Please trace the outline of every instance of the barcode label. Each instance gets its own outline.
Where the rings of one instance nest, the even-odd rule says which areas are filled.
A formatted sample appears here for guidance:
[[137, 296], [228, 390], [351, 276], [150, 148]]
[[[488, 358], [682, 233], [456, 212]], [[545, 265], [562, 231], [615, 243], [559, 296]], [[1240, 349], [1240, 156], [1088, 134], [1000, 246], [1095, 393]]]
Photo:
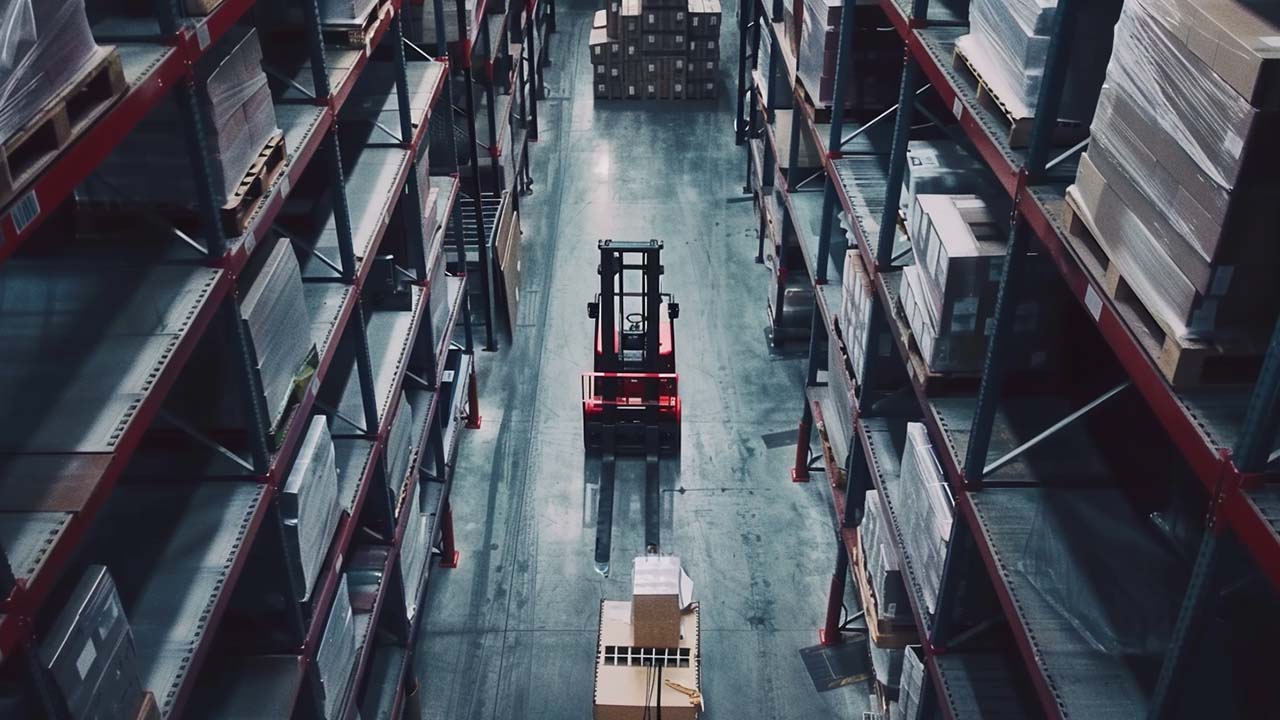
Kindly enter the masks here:
[[197, 36], [199, 49], [202, 51], [208, 48], [211, 43], [211, 37], [209, 28], [207, 23], [202, 23], [197, 28]]
[[22, 233], [40, 213], [40, 206], [34, 189], [17, 201], [10, 215], [17, 233]]
[[961, 120], [964, 108], [963, 104], [958, 96], [953, 100], [952, 109], [952, 113], [957, 120]]
[[1091, 284], [1087, 289], [1084, 300], [1086, 306], [1095, 322], [1099, 320], [1102, 307], [1102, 300]]
[[453, 382], [455, 374], [455, 370], [445, 370], [442, 375], [442, 382], [447, 383]]

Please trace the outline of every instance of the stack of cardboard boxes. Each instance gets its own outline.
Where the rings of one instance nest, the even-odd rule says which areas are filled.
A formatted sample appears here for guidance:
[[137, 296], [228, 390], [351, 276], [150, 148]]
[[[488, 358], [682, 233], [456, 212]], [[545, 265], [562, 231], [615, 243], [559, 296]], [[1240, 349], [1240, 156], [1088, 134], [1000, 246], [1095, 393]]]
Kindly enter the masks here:
[[1280, 302], [1280, 244], [1275, 242], [1280, 219], [1280, 66], [1280, 24], [1230, 0], [1136, 0], [1126, 2], [1115, 32], [1115, 46], [1093, 124], [1091, 142], [1068, 198], [1109, 261], [1147, 311], [1168, 335], [1183, 339], [1221, 339], [1265, 333], [1274, 322]]
[[[897, 102], [902, 68], [902, 45], [896, 33], [883, 32], [880, 28], [887, 27], [889, 21], [877, 7], [860, 2], [855, 16], [857, 25], [853, 42], [852, 71], [846, 81], [845, 107], [878, 110], [892, 106]], [[814, 105], [829, 106], [834, 102], [835, 81], [842, 0], [793, 0], [786, 9], [786, 28], [797, 58], [797, 73]]]
[[719, 96], [719, 38], [721, 11], [719, 0], [609, 0], [608, 9], [597, 11], [589, 41], [593, 75], [594, 97], [604, 99], [710, 99]]

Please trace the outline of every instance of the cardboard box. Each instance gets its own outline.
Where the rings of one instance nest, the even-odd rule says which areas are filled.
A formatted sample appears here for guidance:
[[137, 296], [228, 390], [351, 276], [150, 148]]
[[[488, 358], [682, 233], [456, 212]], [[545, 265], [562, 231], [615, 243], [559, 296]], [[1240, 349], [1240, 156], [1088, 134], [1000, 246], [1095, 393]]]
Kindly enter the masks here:
[[642, 35], [641, 50], [643, 54], [652, 54], [660, 52], [664, 47], [665, 39], [669, 36], [653, 32], [647, 32]]
[[[656, 716], [654, 705], [658, 702], [652, 687], [653, 675], [651, 664], [662, 662], [662, 678], [696, 690], [701, 690], [700, 631], [700, 614], [696, 606], [682, 616], [680, 632], [682, 639], [677, 647], [665, 650], [643, 649], [635, 640], [630, 618], [633, 613], [632, 602], [606, 600], [601, 602], [596, 658], [592, 716], [594, 720], [643, 720]], [[687, 696], [664, 685], [661, 700], [661, 717], [673, 720], [696, 720], [698, 713]]]
[[161, 720], [159, 708], [154, 696], [150, 691], [144, 693], [143, 701], [135, 720]]
[[636, 647], [666, 648], [679, 647], [681, 640], [681, 615], [692, 603], [692, 581], [682, 568], [679, 558], [672, 556], [640, 556], [633, 561], [633, 601], [631, 621]]
[[1207, 64], [1240, 95], [1252, 105], [1259, 108], [1280, 108], [1280, 25], [1274, 12], [1268, 17], [1254, 11], [1248, 4], [1230, 0], [1198, 0], [1180, 3], [1182, 12], [1179, 35], [1188, 48]]
[[593, 16], [592, 30], [603, 29], [608, 33], [608, 10], [597, 10]]

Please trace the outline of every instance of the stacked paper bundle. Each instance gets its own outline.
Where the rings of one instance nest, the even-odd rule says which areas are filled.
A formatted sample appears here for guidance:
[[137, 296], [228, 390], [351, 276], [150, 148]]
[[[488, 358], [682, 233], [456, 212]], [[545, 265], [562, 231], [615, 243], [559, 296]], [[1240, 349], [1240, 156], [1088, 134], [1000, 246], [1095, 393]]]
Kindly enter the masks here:
[[275, 240], [266, 262], [241, 302], [241, 315], [246, 324], [256, 357], [268, 414], [269, 427], [274, 427], [283, 416], [292, 396], [295, 379], [314, 351], [314, 347], [298, 262], [292, 248], [287, 241]]
[[[262, 54], [256, 30], [232, 29], [197, 66], [195, 91], [209, 125], [204, 139], [211, 155], [214, 191], [221, 205], [234, 201], [236, 191], [269, 140], [279, 133], [267, 77], [261, 68]], [[181, 128], [183, 121], [176, 96], [170, 96], [153, 109], [77, 190], [77, 198], [84, 202], [189, 206], [196, 205], [197, 171], [192, 167]]]
[[324, 697], [323, 704], [325, 720], [337, 720], [354, 671], [356, 656], [355, 624], [346, 576], [344, 573], [339, 582], [316, 657]]
[[907, 427], [907, 442], [901, 463], [900, 480], [890, 488], [894, 505], [901, 508], [902, 528], [905, 543], [911, 555], [919, 564], [919, 581], [922, 586], [927, 611], [931, 614], [935, 612], [943, 569], [947, 555], [954, 510], [950, 492], [924, 426], [919, 423], [909, 423]]
[[922, 698], [923, 698], [924, 670], [923, 658], [920, 646], [908, 646], [904, 650], [898, 697], [896, 701], [890, 704], [890, 718], [906, 718], [912, 720], [920, 714]]
[[9, 0], [0, 9], [0, 140], [5, 140], [20, 130], [70, 83], [74, 82], [98, 56], [98, 47], [91, 33], [83, 0]]
[[280, 508], [284, 528], [286, 549], [294, 586], [300, 593], [297, 599], [303, 602], [309, 598], [339, 521], [338, 482], [334, 447], [325, 418], [318, 415], [313, 418], [280, 497]]
[[416, 614], [418, 598], [417, 593], [425, 569], [426, 557], [430, 552], [429, 544], [430, 539], [427, 535], [429, 515], [420, 509], [422, 483], [416, 483], [413, 496], [409, 498], [401, 512], [409, 515], [406, 521], [406, 528], [402, 539], [400, 565], [401, 576], [405, 590], [406, 612], [408, 618], [412, 619]]
[[409, 469], [414, 441], [413, 408], [402, 391], [399, 409], [396, 413], [387, 442], [386, 455], [387, 471], [390, 485], [394, 490], [401, 487]]

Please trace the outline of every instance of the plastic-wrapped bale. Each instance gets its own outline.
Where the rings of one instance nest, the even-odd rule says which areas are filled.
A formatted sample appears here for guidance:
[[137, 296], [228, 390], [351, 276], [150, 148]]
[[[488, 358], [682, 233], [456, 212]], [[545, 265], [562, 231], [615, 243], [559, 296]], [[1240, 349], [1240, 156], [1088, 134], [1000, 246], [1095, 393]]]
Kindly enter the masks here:
[[868, 349], [872, 352], [871, 360], [875, 361], [874, 377], [883, 379], [898, 371], [899, 364], [895, 357], [894, 341], [888, 326], [884, 325], [875, 339], [869, 339], [872, 306], [875, 293], [873, 281], [865, 269], [857, 249], [852, 247], [845, 255], [844, 270], [842, 277], [842, 299], [837, 319], [852, 367], [856, 384], [861, 382], [857, 375], [865, 369]]
[[892, 712], [891, 717], [895, 719], [915, 720], [919, 712], [922, 698], [925, 671], [921, 646], [908, 646], [904, 649], [901, 670], [898, 697], [896, 702], [897, 712]]
[[381, 0], [318, 0], [318, 7], [320, 19], [322, 23], [347, 25], [363, 21], [374, 7]]
[[1186, 587], [1186, 575], [1177, 556], [1145, 518], [1132, 511], [1118, 491], [1075, 489], [1043, 492], [1031, 522], [1019, 568], [1047, 600], [1100, 652], [1114, 655], [1159, 656], [1166, 650], [1179, 608], [1178, 588]]
[[326, 720], [337, 720], [354, 671], [356, 656], [355, 624], [346, 575], [342, 574], [339, 582], [316, 656], [316, 660], [323, 693], [323, 712]]
[[883, 516], [878, 491], [872, 490], [867, 493], [866, 512], [860, 528], [861, 544], [860, 548], [869, 578], [872, 593], [875, 597], [880, 618], [898, 625], [911, 626], [914, 622], [902, 571], [899, 563], [894, 539], [887, 522]]
[[[425, 2], [421, 4], [411, 3], [404, 5], [406, 13], [406, 35], [409, 40], [422, 46], [430, 52], [437, 51], [437, 26], [433, 2]], [[446, 42], [453, 43], [461, 39], [457, 17], [455, 4], [446, 0], [444, 4], [444, 26]], [[466, 30], [469, 34], [474, 25], [475, 5], [476, 0], [466, 0], [465, 6]]]
[[39, 652], [40, 661], [48, 671], [64, 702], [70, 718], [77, 720], [134, 717], [143, 702], [143, 690], [140, 683], [132, 632], [112, 578], [106, 567], [95, 564], [87, 569], [43, 639]]
[[901, 648], [882, 648], [872, 643], [869, 648], [874, 675], [885, 696], [890, 699], [897, 698], [900, 694], [900, 685], [906, 652]]
[[51, 101], [70, 83], [74, 82], [100, 56], [87, 19], [84, 0], [9, 0], [0, 10], [0, 139], [6, 140], [12, 135], [24, 129], [28, 121]]
[[[1280, 27], [1234, 3], [1210, 2], [1202, 6], [1156, 0], [1127, 2], [1116, 29], [1115, 50], [1093, 124], [1091, 146], [1080, 167], [1072, 197], [1096, 241], [1145, 308], [1168, 333], [1181, 338], [1216, 337], [1270, 328], [1280, 304], [1280, 284], [1273, 282], [1280, 267], [1280, 247], [1274, 241], [1274, 229], [1280, 222], [1280, 167], [1274, 160], [1280, 153], [1280, 115], [1250, 104], [1279, 103], [1280, 48], [1268, 48], [1264, 38], [1280, 35]], [[1205, 55], [1216, 46], [1223, 51], [1214, 55], [1212, 67]], [[1215, 72], [1215, 66], [1230, 75], [1232, 82]], [[1244, 47], [1237, 52], [1228, 47], [1233, 41]]]
[[413, 423], [413, 409], [404, 393], [401, 393], [400, 404], [393, 422], [387, 444], [386, 455], [386, 462], [389, 481], [393, 489], [400, 489], [408, 472], [414, 450]]
[[[957, 39], [956, 46], [991, 90], [1015, 117], [1032, 117], [1038, 100], [1057, 4], [1056, 0], [974, 0], [970, 7], [970, 34]], [[1068, 65], [1058, 117], [1086, 123], [1091, 119], [1109, 55], [1110, 35], [1098, 30], [1115, 24], [1119, 2], [1087, 2], [1080, 5], [1071, 47], [1075, 48]]]
[[[904, 271], [902, 301], [912, 332], [930, 371], [945, 373], [980, 372], [994, 324], [996, 305], [1006, 249], [1006, 231], [981, 198], [973, 195], [921, 195], [916, 195], [907, 220], [915, 263]], [[1038, 295], [1021, 300], [1014, 308], [1013, 332], [1027, 339], [1016, 347], [1026, 349], [1017, 359], [1017, 368], [1043, 369], [1049, 358], [1043, 343], [1050, 316], [1048, 303]], [[1031, 256], [1025, 264], [1029, 277], [1049, 279], [1046, 266], [1041, 256]]]
[[449, 291], [446, 279], [444, 258], [440, 255], [433, 267], [429, 268], [429, 312], [433, 338], [438, 349], [442, 343], [448, 342], [449, 338], [443, 337], [448, 323], [449, 316], [451, 312]]
[[927, 611], [931, 614], [935, 612], [954, 514], [953, 500], [924, 425], [910, 422], [907, 427], [907, 442], [901, 464], [899, 482], [891, 486], [894, 506], [901, 508], [902, 532], [909, 551], [919, 564], [919, 581], [922, 586]]
[[416, 614], [418, 598], [417, 593], [425, 568], [426, 557], [430, 551], [429, 544], [431, 539], [427, 533], [429, 514], [421, 511], [420, 501], [422, 482], [414, 485], [414, 493], [407, 501], [401, 512], [409, 514], [405, 520], [406, 528], [402, 539], [400, 565], [401, 576], [405, 588], [406, 614], [411, 620]]
[[280, 503], [288, 562], [298, 600], [304, 601], [309, 598], [337, 526], [340, 514], [335, 449], [324, 416], [317, 416], [312, 419], [298, 455], [281, 492]]
[[909, 215], [916, 196], [923, 194], [974, 194], [982, 198], [994, 211], [997, 216], [1008, 215], [1008, 200], [1005, 192], [984, 162], [953, 141], [909, 141], [899, 205], [903, 217]]
[[[891, 106], [897, 101], [902, 65], [902, 46], [896, 34], [881, 31], [861, 21], [861, 16], [880, 13], [877, 8], [860, 4], [853, 43], [852, 71], [846, 82], [845, 106], [877, 111]], [[834, 95], [842, 0], [804, 0], [795, 4], [803, 5], [796, 70], [814, 104], [829, 106], [834, 102]]]
[[425, 194], [423, 217], [423, 255], [430, 269], [432, 262], [441, 262], [436, 258], [442, 253], [447, 229], [441, 226], [442, 221], [440, 205], [442, 201], [439, 189], [432, 186]]
[[[198, 63], [194, 90], [207, 122], [205, 140], [211, 161], [212, 185], [217, 201], [224, 205], [233, 200], [240, 185], [268, 142], [279, 133], [268, 81], [261, 67], [262, 53], [256, 31], [233, 29]], [[177, 131], [184, 122], [176, 97], [171, 95], [154, 108], [76, 191], [77, 199], [87, 202], [184, 206], [194, 207], [198, 198], [196, 168], [192, 166], [183, 133]]]
[[241, 316], [247, 328], [258, 366], [270, 427], [276, 427], [290, 403], [296, 379], [314, 355], [314, 343], [310, 333], [310, 321], [296, 255], [287, 240], [276, 240], [265, 263], [245, 295], [241, 305]]

